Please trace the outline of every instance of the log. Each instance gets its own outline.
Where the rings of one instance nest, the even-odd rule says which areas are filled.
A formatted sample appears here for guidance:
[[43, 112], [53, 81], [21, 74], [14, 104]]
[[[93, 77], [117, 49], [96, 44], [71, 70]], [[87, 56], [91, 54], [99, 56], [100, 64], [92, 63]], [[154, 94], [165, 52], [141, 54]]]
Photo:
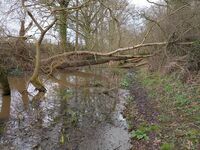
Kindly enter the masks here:
[[125, 52], [141, 48], [146, 47], [157, 46], [161, 46], [171, 43], [178, 45], [191, 45], [195, 43], [193, 42], [178, 42], [180, 43], [174, 42], [159, 42], [155, 43], [152, 43], [140, 44], [130, 47], [120, 48], [111, 52], [104, 53], [100, 52], [84, 51], [66, 52], [61, 54], [55, 55], [49, 58], [41, 60], [41, 62], [46, 63], [44, 62], [49, 62], [56, 59], [63, 57], [78, 56], [88, 55], [92, 55], [96, 57], [101, 56], [114, 56], [114, 55], [119, 53], [121, 52]]
[[48, 72], [50, 75], [53, 71], [53, 70], [57, 69], [61, 69], [77, 67], [89, 66], [101, 64], [107, 63], [111, 61], [119, 61], [123, 60], [132, 59], [133, 62], [135, 58], [135, 62], [138, 62], [138, 58], [143, 58], [143, 59], [151, 56], [152, 55], [140, 56], [128, 56], [124, 55], [126, 56], [116, 56], [108, 57], [110, 56], [104, 57], [100, 57], [88, 59], [81, 60], [75, 61], [70, 61], [72, 62], [67, 61], [54, 66], [51, 65], [46, 72]]
[[83, 51], [67, 52], [61, 54], [55, 55], [49, 58], [41, 60], [41, 62], [46, 69], [43, 70], [48, 70], [45, 72], [51, 73], [55, 69], [63, 69], [73, 67], [79, 67], [91, 65], [103, 64], [112, 61], [117, 61], [131, 59], [138, 58], [142, 58], [142, 59], [153, 56], [154, 55], [135, 55], [137, 56], [129, 55], [123, 55], [119, 53], [130, 51], [141, 48], [145, 47], [158, 46], [162, 46], [170, 43], [178, 45], [191, 45], [195, 43], [193, 42], [158, 42], [156, 43], [152, 43], [140, 44], [130, 47], [120, 48], [111, 52], [102, 53], [102, 52]]

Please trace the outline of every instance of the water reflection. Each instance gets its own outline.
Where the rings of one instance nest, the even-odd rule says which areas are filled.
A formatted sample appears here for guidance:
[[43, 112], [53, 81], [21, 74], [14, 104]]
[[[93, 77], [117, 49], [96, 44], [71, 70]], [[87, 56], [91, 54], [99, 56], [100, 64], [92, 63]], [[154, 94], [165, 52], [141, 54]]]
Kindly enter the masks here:
[[[27, 87], [26, 82], [28, 78], [26, 77], [14, 77], [10, 78], [11, 92], [11, 101], [7, 101], [3, 106], [8, 115], [10, 111], [10, 118], [6, 126], [5, 134], [0, 141], [0, 147], [6, 148], [12, 145], [16, 149], [25, 149], [27, 150], [36, 148], [47, 149], [84, 149], [80, 147], [89, 148], [88, 138], [90, 142], [95, 143], [94, 139], [98, 139], [100, 134], [102, 138], [100, 143], [104, 143], [106, 135], [103, 135], [102, 129], [108, 130], [109, 135], [116, 136], [113, 132], [124, 135], [115, 141], [112, 141], [114, 146], [119, 143], [126, 146], [121, 146], [124, 150], [129, 146], [128, 139], [129, 139], [128, 132], [124, 130], [125, 125], [118, 125], [119, 121], [115, 121], [119, 118], [119, 113], [116, 106], [121, 102], [120, 98], [123, 94], [117, 87], [119, 84], [120, 78], [115, 76], [111, 71], [94, 70], [90, 71], [84, 70], [82, 71], [58, 72], [53, 75], [53, 77], [47, 80], [44, 75], [43, 80], [47, 89], [47, 93], [38, 93], [31, 84], [28, 86], [28, 90], [26, 91]], [[92, 139], [89, 138], [93, 135], [97, 135]], [[98, 148], [98, 140], [95, 147]], [[6, 116], [8, 119], [9, 115]]]
[[0, 135], [3, 134], [5, 126], [5, 121], [7, 121], [10, 115], [10, 104], [11, 100], [10, 93], [10, 88], [6, 74], [2, 73], [0, 69]]
[[1, 93], [2, 91], [2, 95], [10, 95], [10, 87], [8, 81], [7, 75], [6, 71], [5, 71], [0, 68], [0, 89], [2, 89]]
[[1, 103], [1, 107], [0, 111], [1, 109], [0, 116], [0, 120], [7, 120], [9, 118], [10, 114], [10, 104], [11, 100], [10, 96], [3, 96], [0, 98]]
[[29, 104], [29, 99], [27, 89], [27, 84], [26, 86], [28, 79], [29, 78], [23, 77], [10, 77], [9, 80], [12, 91], [12, 98], [15, 99], [13, 98], [18, 97], [17, 95], [21, 96], [21, 99], [23, 102], [24, 109], [27, 109]]

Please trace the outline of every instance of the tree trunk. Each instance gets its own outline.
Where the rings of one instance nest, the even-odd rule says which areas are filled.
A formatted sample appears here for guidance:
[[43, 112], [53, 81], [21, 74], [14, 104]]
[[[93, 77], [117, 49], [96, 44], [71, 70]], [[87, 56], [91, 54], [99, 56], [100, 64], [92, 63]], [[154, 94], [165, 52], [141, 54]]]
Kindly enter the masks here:
[[60, 44], [61, 48], [64, 52], [67, 51], [67, 12], [65, 11], [61, 11], [59, 15], [59, 30], [60, 40]]
[[93, 48], [93, 37], [91, 32], [91, 28], [89, 24], [88, 23], [87, 28], [86, 26], [84, 33], [85, 31], [85, 39], [84, 37], [85, 41], [85, 45], [86, 49], [91, 51]]
[[[55, 18], [55, 20], [44, 29], [42, 27], [38, 22], [31, 12], [27, 9], [24, 3], [25, 3], [25, 0], [22, 0], [22, 6], [32, 20], [38, 28], [40, 30], [41, 34], [39, 38], [36, 43], [36, 51], [35, 62], [35, 66], [33, 74], [30, 79], [30, 81], [35, 87], [35, 88], [41, 92], [46, 92], [46, 90], [44, 86], [40, 80], [39, 79], [40, 64], [41, 60], [40, 61], [41, 57], [41, 53], [40, 51], [42, 42], [46, 33], [53, 27], [57, 20], [57, 18]], [[26, 28], [28, 29], [31, 25], [30, 23], [30, 26]]]
[[111, 51], [117, 48], [116, 46], [116, 42], [115, 37], [116, 39], [116, 33], [115, 22], [113, 19], [109, 21], [109, 47], [110, 51]]
[[41, 92], [45, 92], [46, 90], [44, 86], [40, 80], [39, 77], [40, 66], [40, 62], [41, 54], [40, 53], [41, 45], [38, 41], [36, 44], [36, 51], [35, 62], [35, 66], [33, 74], [30, 80], [30, 81], [36, 88], [38, 90]]
[[101, 64], [107, 63], [111, 61], [117, 61], [131, 59], [135, 59], [136, 63], [137, 62], [139, 58], [137, 58], [133, 56], [123, 56], [119, 57], [111, 57], [99, 58], [87, 60], [82, 60], [68, 63], [64, 63], [59, 66], [56, 68], [53, 69], [63, 69], [73, 67], [78, 67], [89, 66]]
[[[78, 44], [79, 40], [79, 32], [78, 34], [79, 26], [79, 19], [78, 21], [79, 17], [79, 10], [77, 10], [76, 13], [76, 32], [75, 45], [75, 51], [79, 50], [78, 49], [78, 45], [79, 43]], [[79, 0], [76, 0], [76, 6], [77, 8], [79, 4]]]

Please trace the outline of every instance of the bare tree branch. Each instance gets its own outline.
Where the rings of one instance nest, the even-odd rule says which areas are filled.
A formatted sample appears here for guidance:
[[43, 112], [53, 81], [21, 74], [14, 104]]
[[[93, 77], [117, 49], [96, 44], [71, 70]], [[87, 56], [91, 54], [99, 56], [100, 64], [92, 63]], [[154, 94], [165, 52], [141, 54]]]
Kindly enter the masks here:
[[153, 25], [152, 23], [152, 25], [145, 35], [141, 43], [142, 44], [143, 44], [152, 30], [156, 24], [158, 24], [164, 20], [168, 17], [173, 15], [180, 11], [181, 10], [189, 6], [189, 4], [185, 4], [187, 5], [184, 5], [173, 11], [173, 12], [166, 16], [162, 18], [156, 22], [155, 21]]
[[162, 7], [168, 7], [168, 5], [161, 4], [148, 0], [146, 1], [157, 6]]

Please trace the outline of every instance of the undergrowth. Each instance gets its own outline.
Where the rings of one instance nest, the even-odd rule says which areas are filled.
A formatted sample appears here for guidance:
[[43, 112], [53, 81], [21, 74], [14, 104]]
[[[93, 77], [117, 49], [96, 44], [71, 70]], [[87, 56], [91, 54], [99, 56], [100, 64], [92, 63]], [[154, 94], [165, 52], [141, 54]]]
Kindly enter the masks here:
[[[149, 95], [152, 100], [156, 102], [157, 106], [156, 107], [159, 113], [159, 125], [160, 129], [159, 137], [161, 141], [161, 150], [182, 149], [188, 149], [195, 150], [200, 148], [200, 94], [199, 96], [200, 90], [200, 86], [192, 84], [184, 84], [180, 81], [176, 79], [173, 75], [162, 76], [158, 73], [149, 73], [144, 71], [140, 71], [138, 75], [138, 79], [142, 82], [142, 84], [148, 91]], [[143, 137], [146, 136], [142, 133]]]

